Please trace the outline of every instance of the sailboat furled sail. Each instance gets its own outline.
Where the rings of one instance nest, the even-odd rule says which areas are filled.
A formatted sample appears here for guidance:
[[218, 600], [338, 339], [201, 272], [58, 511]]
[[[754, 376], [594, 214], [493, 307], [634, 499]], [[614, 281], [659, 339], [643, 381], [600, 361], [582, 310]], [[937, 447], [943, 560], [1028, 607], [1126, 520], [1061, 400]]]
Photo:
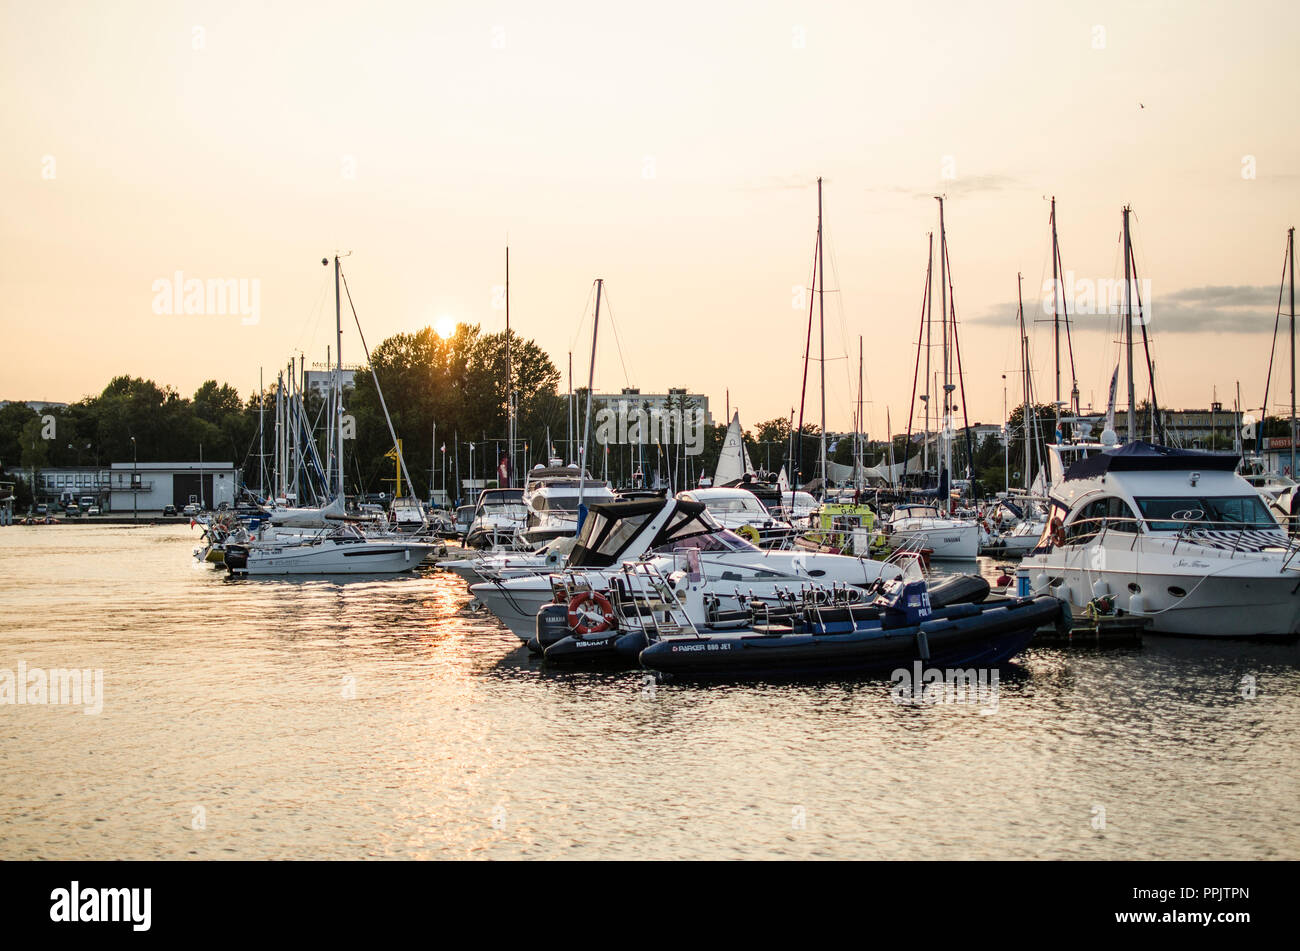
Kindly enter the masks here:
[[713, 485], [722, 486], [741, 480], [745, 475], [754, 471], [743, 440], [743, 433], [737, 411], [733, 416], [724, 439], [714, 476]]

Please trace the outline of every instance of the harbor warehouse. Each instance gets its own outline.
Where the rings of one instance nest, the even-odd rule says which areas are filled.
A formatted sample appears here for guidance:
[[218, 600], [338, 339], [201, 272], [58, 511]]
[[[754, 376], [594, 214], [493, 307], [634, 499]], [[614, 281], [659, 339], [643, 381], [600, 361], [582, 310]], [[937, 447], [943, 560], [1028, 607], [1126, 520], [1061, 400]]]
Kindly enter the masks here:
[[223, 502], [233, 507], [235, 501], [237, 472], [234, 464], [229, 462], [143, 462], [136, 464], [126, 462], [112, 464], [110, 475], [111, 509], [118, 513], [132, 511], [133, 506], [142, 512], [161, 512], [166, 505], [174, 505], [179, 510], [193, 500], [206, 509], [217, 509]]

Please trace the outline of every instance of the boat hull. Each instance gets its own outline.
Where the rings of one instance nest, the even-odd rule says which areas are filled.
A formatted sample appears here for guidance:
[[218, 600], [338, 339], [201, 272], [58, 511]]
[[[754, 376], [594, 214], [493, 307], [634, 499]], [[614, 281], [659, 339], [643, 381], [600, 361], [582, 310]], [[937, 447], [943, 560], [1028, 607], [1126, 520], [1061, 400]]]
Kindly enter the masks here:
[[932, 668], [997, 667], [1024, 649], [1042, 625], [1068, 626], [1068, 609], [1055, 598], [1045, 596], [986, 608], [965, 616], [941, 617], [916, 626], [838, 634], [793, 634], [767, 635], [750, 630], [702, 637], [677, 636], [651, 643], [640, 655], [641, 666], [677, 678], [708, 680], [808, 678], [832, 676], [880, 677], [920, 660]]

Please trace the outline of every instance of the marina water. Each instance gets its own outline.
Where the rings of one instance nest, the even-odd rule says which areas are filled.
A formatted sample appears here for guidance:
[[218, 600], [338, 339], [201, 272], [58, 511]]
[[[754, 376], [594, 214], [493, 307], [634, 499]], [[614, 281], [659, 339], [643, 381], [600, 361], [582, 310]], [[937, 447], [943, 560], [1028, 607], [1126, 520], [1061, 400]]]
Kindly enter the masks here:
[[645, 683], [639, 673], [545, 670], [491, 615], [467, 613], [469, 596], [458, 578], [431, 570], [383, 580], [231, 580], [188, 556], [198, 534], [185, 527], [88, 526], [9, 527], [0, 532], [0, 670], [102, 670], [102, 710], [50, 702], [0, 705], [0, 858], [497, 858], [1295, 859], [1300, 856], [1300, 834], [1277, 817], [1295, 806], [1300, 776], [1300, 647], [1148, 637], [1141, 646], [1103, 649], [1033, 647], [999, 676], [996, 703], [895, 703], [888, 681], [696, 686]]

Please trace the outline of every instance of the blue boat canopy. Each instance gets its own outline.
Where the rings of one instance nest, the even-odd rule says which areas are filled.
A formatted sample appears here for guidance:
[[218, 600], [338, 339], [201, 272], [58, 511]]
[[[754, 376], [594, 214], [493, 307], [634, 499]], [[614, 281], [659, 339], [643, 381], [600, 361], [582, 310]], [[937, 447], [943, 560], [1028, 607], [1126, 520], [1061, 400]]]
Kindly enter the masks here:
[[1235, 471], [1240, 460], [1237, 454], [1173, 448], [1142, 441], [1128, 443], [1113, 451], [1098, 452], [1074, 462], [1064, 473], [1064, 481], [1098, 477], [1107, 471]]

